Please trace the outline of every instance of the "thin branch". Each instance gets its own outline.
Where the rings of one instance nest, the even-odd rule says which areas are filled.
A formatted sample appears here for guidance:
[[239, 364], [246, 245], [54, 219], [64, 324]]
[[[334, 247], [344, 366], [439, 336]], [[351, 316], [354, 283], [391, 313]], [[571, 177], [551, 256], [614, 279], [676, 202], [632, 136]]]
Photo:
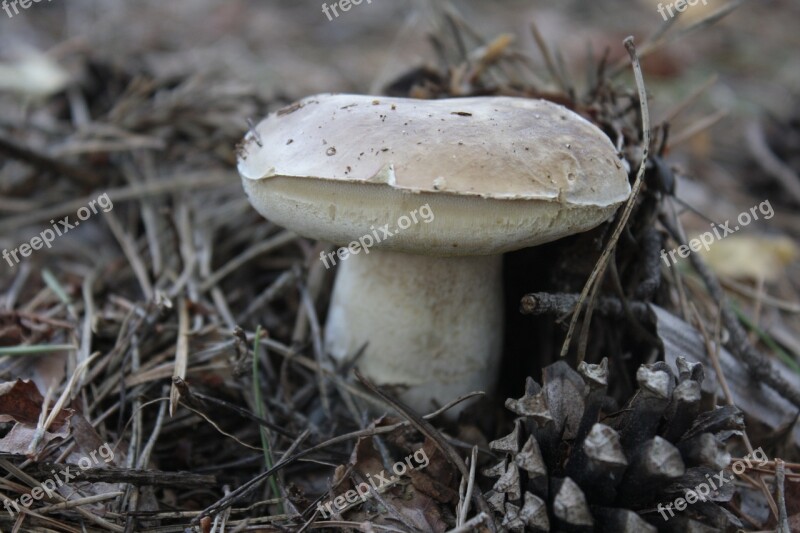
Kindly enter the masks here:
[[[591, 294], [592, 301], [599, 285], [598, 281], [603, 275], [620, 236], [631, 214], [641, 189], [649, 153], [650, 137], [650, 123], [646, 92], [641, 68], [632, 37], [624, 39], [624, 44], [629, 54], [636, 80], [641, 109], [643, 138], [642, 143], [642, 158], [630, 196], [611, 236], [581, 293], [580, 300], [572, 317], [567, 335], [561, 350], [561, 357], [566, 357], [580, 313], [581, 306]], [[591, 317], [592, 306], [588, 306], [586, 314], [584, 328], [588, 328]], [[583, 361], [583, 353], [578, 352], [578, 362]]]

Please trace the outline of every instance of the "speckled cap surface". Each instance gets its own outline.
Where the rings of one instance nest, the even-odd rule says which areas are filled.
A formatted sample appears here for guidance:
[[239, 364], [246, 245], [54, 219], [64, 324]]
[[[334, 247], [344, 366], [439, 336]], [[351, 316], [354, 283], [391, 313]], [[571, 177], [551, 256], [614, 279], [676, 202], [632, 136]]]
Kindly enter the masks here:
[[418, 221], [379, 244], [387, 249], [437, 255], [478, 255], [499, 253], [545, 242], [592, 228], [605, 220], [631, 194], [628, 179], [612, 143], [602, 131], [572, 111], [548, 101], [509, 97], [477, 97], [437, 100], [421, 100], [345, 94], [326, 94], [309, 97], [270, 114], [247, 135], [238, 151], [238, 169], [252, 204], [266, 217], [305, 236], [344, 245], [370, 232], [370, 226], [395, 225], [400, 217], [426, 204], [435, 217], [430, 223]]

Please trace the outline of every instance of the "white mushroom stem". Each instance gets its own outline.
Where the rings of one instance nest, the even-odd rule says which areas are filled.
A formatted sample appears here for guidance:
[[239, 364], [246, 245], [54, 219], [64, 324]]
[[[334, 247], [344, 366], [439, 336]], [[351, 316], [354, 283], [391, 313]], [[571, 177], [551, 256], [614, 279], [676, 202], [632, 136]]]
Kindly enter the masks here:
[[359, 370], [376, 384], [403, 386], [399, 397], [421, 414], [433, 410], [432, 400], [442, 405], [468, 392], [482, 390], [491, 394], [495, 383], [502, 345], [503, 304], [502, 299], [502, 255], [463, 257], [435, 257], [372, 250], [367, 254], [352, 255], [339, 264], [326, 327], [326, 348], [338, 361], [351, 357], [366, 345], [365, 351], [357, 363]]

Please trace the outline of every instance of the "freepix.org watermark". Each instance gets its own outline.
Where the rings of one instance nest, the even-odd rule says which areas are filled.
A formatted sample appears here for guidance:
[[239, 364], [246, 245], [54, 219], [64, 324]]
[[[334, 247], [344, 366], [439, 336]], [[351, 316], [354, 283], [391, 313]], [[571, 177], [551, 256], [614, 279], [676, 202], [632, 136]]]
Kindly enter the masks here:
[[[0, 3], [0, 7], [5, 11], [9, 18], [12, 18], [14, 15], [19, 14], [18, 6], [23, 9], [27, 9], [34, 3], [38, 3], [44, 0], [2, 0], [2, 3]], [[52, 0], [46, 0], [49, 2]], [[13, 9], [13, 15], [11, 10]]]
[[320, 502], [316, 508], [326, 520], [335, 513], [340, 513], [359, 501], [364, 502], [373, 494], [371, 489], [380, 493], [400, 479], [404, 475], [411, 471], [424, 469], [429, 463], [429, 459], [424, 449], [420, 448], [401, 461], [396, 462], [392, 467], [394, 474], [387, 478], [385, 469], [374, 475], [366, 474], [367, 481], [359, 483], [354, 490], [352, 489], [324, 504]]
[[[421, 222], [417, 217], [418, 214], [422, 222], [427, 224], [434, 220], [435, 216], [428, 203], [412, 211], [407, 215], [403, 215], [399, 217], [396, 223], [396, 230], [392, 232], [388, 223], [378, 228], [371, 226], [372, 234], [367, 234], [363, 236], [356, 241], [352, 241], [348, 246], [339, 248], [336, 252], [320, 252], [320, 258], [327, 270], [336, 264], [336, 257], [343, 261], [347, 259], [350, 255], [357, 255], [363, 250], [365, 254], [369, 254], [369, 248], [378, 243], [391, 237], [400, 231], [407, 229], [413, 224]], [[330, 265], [328, 259], [332, 262]]]
[[[338, 18], [340, 14], [339, 11], [346, 12], [350, 10], [354, 6], [362, 4], [363, 0], [338, 0], [338, 1], [329, 6], [326, 2], [322, 4], [322, 11], [327, 17], [330, 22], [335, 18]], [[366, 0], [366, 4], [371, 4], [373, 0]]]
[[706, 482], [697, 485], [694, 489], [690, 489], [685, 492], [683, 498], [677, 498], [672, 502], [665, 506], [660, 503], [657, 506], [657, 510], [662, 516], [665, 521], [675, 516], [673, 505], [676, 511], [682, 511], [686, 509], [688, 505], [694, 504], [698, 501], [706, 501], [711, 492], [717, 490], [727, 483], [731, 482], [738, 476], [744, 473], [747, 468], [753, 468], [753, 464], [750, 459], [752, 458], [758, 461], [757, 467], [762, 467], [768, 463], [769, 459], [763, 451], [761, 446], [740, 460], [735, 461], [731, 466], [732, 473], [727, 478], [723, 469], [713, 477], [709, 474], [706, 475]]
[[57, 238], [80, 225], [80, 221], [85, 221], [93, 215], [98, 213], [98, 205], [103, 212], [107, 212], [113, 209], [113, 205], [107, 193], [105, 193], [90, 201], [88, 205], [78, 209], [76, 214], [77, 220], [72, 223], [69, 216], [65, 217], [57, 222], [51, 219], [52, 229], [48, 228], [39, 233], [39, 235], [33, 237], [28, 241], [11, 250], [3, 249], [2, 256], [11, 268], [15, 267], [21, 261], [20, 257], [25, 258], [29, 257], [34, 250], [38, 250], [45, 246], [48, 248], [52, 248], [52, 242]]
[[3, 498], [4, 506], [13, 519], [15, 514], [20, 512], [20, 504], [26, 508], [30, 508], [33, 503], [45, 497], [52, 498], [57, 488], [69, 483], [79, 476], [86, 470], [99, 463], [98, 455], [107, 464], [114, 460], [114, 452], [109, 443], [104, 443], [103, 445], [78, 461], [78, 468], [74, 468], [74, 465], [67, 465], [62, 472], [51, 471], [52, 477], [42, 482], [31, 490], [29, 494], [24, 494], [14, 500]]
[[658, 13], [662, 15], [664, 21], [668, 21], [667, 13], [669, 13], [669, 18], [674, 17], [673, 8], [678, 12], [683, 12], [690, 6], [694, 6], [698, 4], [698, 2], [702, 1], [704, 6], [708, 4], [708, 0], [682, 0], [678, 0], [673, 3], [667, 3], [666, 6], [662, 3], [658, 3], [657, 9]]
[[720, 240], [748, 225], [754, 220], [759, 220], [758, 212], [760, 212], [765, 220], [771, 219], [775, 213], [768, 199], [756, 206], [751, 207], [749, 211], [744, 211], [738, 215], [737, 220], [739, 224], [732, 229], [730, 227], [731, 222], [727, 219], [724, 224], [711, 224], [713, 232], [708, 231], [689, 241], [688, 245], [682, 245], [677, 248], [672, 250], [667, 253], [663, 248], [661, 251], [661, 257], [667, 266], [673, 266], [677, 261], [675, 256], [676, 252], [681, 258], [687, 258], [691, 252], [696, 252], [703, 248], [708, 251], [715, 240]]

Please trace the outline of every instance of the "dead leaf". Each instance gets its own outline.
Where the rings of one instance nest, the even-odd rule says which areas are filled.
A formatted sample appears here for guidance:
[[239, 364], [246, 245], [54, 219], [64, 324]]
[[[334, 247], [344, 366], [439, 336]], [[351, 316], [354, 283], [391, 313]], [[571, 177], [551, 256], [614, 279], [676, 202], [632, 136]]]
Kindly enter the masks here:
[[[447, 475], [449, 466], [431, 441], [416, 448], [417, 456], [401, 451], [391, 458], [395, 461], [386, 469], [372, 437], [362, 437], [356, 443], [348, 465], [337, 467], [333, 482], [335, 488], [333, 498], [322, 504], [339, 499], [340, 504], [350, 492], [350, 500], [360, 484], [361, 491], [366, 492], [363, 483], [369, 483], [378, 487], [380, 496], [392, 510], [386, 509], [370, 490], [364, 501], [359, 497], [356, 502], [342, 511], [342, 516], [351, 521], [360, 522], [369, 521], [376, 524], [397, 526], [398, 514], [409, 524], [422, 531], [443, 532], [449, 528], [443, 519], [440, 507], [444, 502], [449, 506], [458, 500], [458, 495], [451, 484], [458, 482], [453, 474]], [[394, 465], [404, 464], [405, 471], [400, 467], [393, 472]], [[417, 469], [413, 470], [407, 467], [409, 460]], [[391, 487], [383, 486], [382, 479], [390, 483]], [[428, 458], [427, 464], [422, 468], [423, 458]]]
[[[18, 455], [26, 455], [33, 439], [36, 433], [36, 426], [19, 423], [13, 426], [11, 430], [4, 438], [0, 439], [0, 452]], [[39, 449], [44, 448], [48, 443], [57, 438], [66, 438], [69, 434], [69, 426], [65, 424], [58, 431], [52, 432], [50, 431], [46, 432], [40, 442]]]
[[[0, 383], [0, 422], [16, 422], [9, 433], [0, 441], [0, 452], [18, 455], [27, 455], [27, 451], [34, 437], [42, 409], [44, 398], [32, 381], [17, 380], [17, 381]], [[41, 439], [38, 449], [41, 449], [52, 440], [58, 438], [64, 438], [69, 435], [70, 419], [74, 412], [70, 409], [62, 409]]]

